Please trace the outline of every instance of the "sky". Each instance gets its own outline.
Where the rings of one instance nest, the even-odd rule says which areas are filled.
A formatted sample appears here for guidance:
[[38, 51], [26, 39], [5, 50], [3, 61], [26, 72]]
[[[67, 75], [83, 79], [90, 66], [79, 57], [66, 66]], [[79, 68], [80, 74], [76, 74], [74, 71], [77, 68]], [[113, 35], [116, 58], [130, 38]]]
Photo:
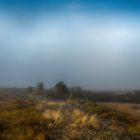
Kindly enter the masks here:
[[122, 90], [140, 89], [140, 0], [61, 0], [0, 0], [0, 87], [4, 86], [7, 87], [23, 87], [36, 84], [41, 81], [45, 81], [46, 87], [51, 87], [56, 83], [60, 81], [65, 81], [68, 86], [82, 86], [83, 88], [94, 89], [101, 89], [112, 90], [124, 89]]

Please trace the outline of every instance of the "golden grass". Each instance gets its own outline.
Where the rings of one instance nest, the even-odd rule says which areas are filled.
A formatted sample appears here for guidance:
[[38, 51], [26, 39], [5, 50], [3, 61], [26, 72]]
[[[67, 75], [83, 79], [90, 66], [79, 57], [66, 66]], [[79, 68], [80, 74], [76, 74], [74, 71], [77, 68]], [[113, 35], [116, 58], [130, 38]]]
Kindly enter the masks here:
[[[27, 101], [20, 100], [18, 101], [10, 102], [6, 105], [0, 111], [0, 140], [15, 140], [15, 138], [18, 140], [94, 140], [106, 140], [110, 139], [111, 140], [115, 139], [120, 140], [118, 139], [124, 138], [124, 140], [134, 140], [131, 135], [138, 137], [140, 128], [138, 123], [133, 122], [130, 124], [124, 120], [128, 119], [127, 115], [122, 115], [124, 114], [120, 112], [124, 112], [121, 107], [116, 108], [116, 104], [107, 104], [105, 103], [100, 105], [89, 102], [87, 103], [80, 104], [76, 101], [49, 101], [47, 100], [35, 102], [34, 104]], [[113, 111], [108, 108], [116, 109], [121, 111]], [[105, 108], [104, 105], [109, 107]], [[102, 117], [106, 115], [108, 117]]]
[[136, 104], [124, 103], [98, 103], [98, 104], [107, 106], [109, 108], [119, 111], [123, 113], [128, 113], [126, 114], [133, 115], [135, 117], [140, 117], [140, 104]]
[[97, 119], [96, 115], [89, 115], [82, 112], [81, 110], [76, 109], [74, 110], [73, 111], [71, 115], [72, 119], [71, 127], [72, 126], [77, 127], [77, 125], [80, 125], [82, 127], [88, 127], [97, 128], [99, 125], [98, 119]]
[[45, 101], [46, 100], [42, 101], [41, 102], [37, 104], [35, 108], [40, 111], [45, 111], [47, 109], [58, 109], [63, 107], [64, 105], [65, 107], [66, 102], [62, 101], [57, 102], [59, 101], [49, 101], [47, 100]]
[[60, 110], [46, 110], [43, 114], [43, 118], [44, 116], [45, 120], [50, 121], [52, 121], [56, 124], [58, 124], [62, 122], [63, 118], [63, 116]]

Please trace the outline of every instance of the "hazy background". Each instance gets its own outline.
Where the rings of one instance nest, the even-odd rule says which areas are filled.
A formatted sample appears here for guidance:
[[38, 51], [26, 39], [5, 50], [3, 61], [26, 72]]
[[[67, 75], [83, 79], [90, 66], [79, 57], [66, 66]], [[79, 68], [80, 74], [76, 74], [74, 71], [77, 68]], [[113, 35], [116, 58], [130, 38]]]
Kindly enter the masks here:
[[79, 85], [85, 88], [96, 89], [136, 89], [140, 88], [140, 0], [0, 0], [0, 86], [24, 86], [33, 85], [40, 81], [44, 81], [47, 87], [53, 86], [57, 82], [61, 80], [65, 81], [69, 86]]

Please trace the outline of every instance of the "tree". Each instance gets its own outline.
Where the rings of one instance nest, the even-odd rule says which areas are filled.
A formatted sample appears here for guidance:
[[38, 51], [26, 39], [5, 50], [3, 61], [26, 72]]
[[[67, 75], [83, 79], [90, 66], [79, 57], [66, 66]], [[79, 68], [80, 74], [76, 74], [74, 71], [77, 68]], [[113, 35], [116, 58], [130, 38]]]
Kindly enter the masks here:
[[27, 93], [30, 94], [34, 91], [34, 88], [31, 86], [30, 85], [27, 89]]
[[44, 82], [40, 82], [39, 84], [38, 82], [37, 89], [38, 90], [44, 90]]
[[69, 92], [68, 88], [64, 82], [62, 81], [61, 81], [55, 85], [55, 91], [58, 93], [68, 93]]
[[44, 86], [44, 82], [40, 82], [39, 84], [38, 82], [35, 93], [37, 95], [43, 95], [45, 91]]

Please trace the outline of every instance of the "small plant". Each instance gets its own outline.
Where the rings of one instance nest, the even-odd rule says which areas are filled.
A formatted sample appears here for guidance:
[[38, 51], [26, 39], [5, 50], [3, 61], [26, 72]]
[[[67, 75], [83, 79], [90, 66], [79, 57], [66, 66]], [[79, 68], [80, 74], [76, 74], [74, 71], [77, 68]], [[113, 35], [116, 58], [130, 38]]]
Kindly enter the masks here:
[[60, 110], [46, 110], [43, 114], [43, 116], [45, 119], [46, 120], [53, 123], [53, 125], [56, 125], [62, 122], [63, 118], [63, 116]]

